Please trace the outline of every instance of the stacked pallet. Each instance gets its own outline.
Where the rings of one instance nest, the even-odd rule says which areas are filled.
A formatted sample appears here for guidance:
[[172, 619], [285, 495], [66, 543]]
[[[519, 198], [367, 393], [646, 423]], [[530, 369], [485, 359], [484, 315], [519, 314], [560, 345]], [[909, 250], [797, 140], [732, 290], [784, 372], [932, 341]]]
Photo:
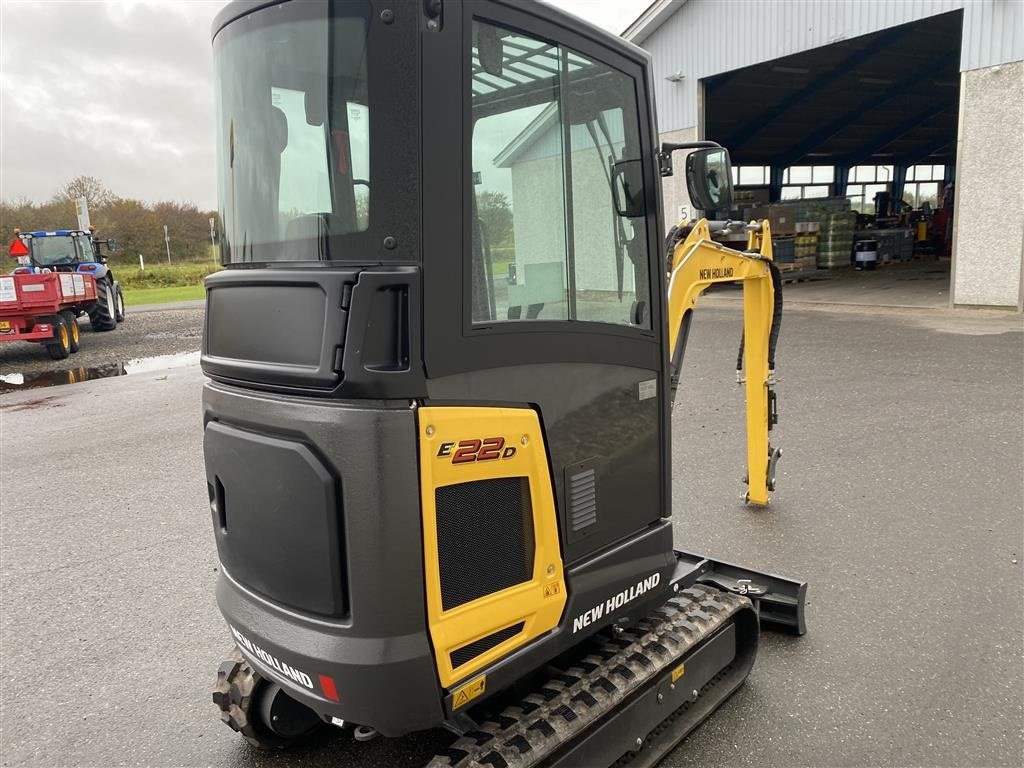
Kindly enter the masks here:
[[825, 223], [822, 227], [817, 258], [817, 267], [822, 268], [831, 268], [845, 266], [849, 266], [852, 252], [856, 211], [844, 211], [835, 213], [829, 213]]
[[782, 269], [792, 268], [795, 261], [795, 247], [794, 238], [786, 237], [772, 237], [772, 243], [773, 261]]
[[878, 257], [879, 265], [896, 261], [909, 261], [913, 258], [914, 236], [914, 230], [903, 228], [897, 229], [872, 229], [862, 230], [856, 233], [855, 240], [875, 240], [878, 244]]
[[795, 239], [795, 253], [794, 268], [799, 271], [816, 268], [820, 231], [820, 225], [818, 221], [796, 222], [797, 233]]
[[[799, 270], [849, 265], [852, 248], [853, 224], [857, 215], [851, 211], [849, 199], [842, 197], [805, 199], [782, 202], [748, 209], [745, 213], [747, 219], [768, 219], [774, 239], [792, 239], [794, 250], [793, 259], [779, 258], [777, 248], [775, 260], [781, 270]], [[823, 248], [828, 251], [823, 259], [819, 253]]]

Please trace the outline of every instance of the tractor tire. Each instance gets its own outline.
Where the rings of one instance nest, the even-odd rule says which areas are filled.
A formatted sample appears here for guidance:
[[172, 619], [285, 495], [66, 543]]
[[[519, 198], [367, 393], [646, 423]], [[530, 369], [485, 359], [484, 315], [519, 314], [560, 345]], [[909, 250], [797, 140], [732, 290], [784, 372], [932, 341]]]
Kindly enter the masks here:
[[249, 744], [258, 749], [265, 750], [282, 749], [292, 744], [296, 740], [279, 737], [260, 724], [260, 695], [269, 683], [249, 663], [235, 647], [218, 669], [216, 685], [212, 698], [220, 711], [221, 720], [233, 730], [241, 734]]
[[116, 290], [115, 303], [115, 317], [118, 323], [124, 322], [125, 318], [125, 303], [122, 289], [119, 283], [115, 283]]
[[66, 310], [60, 314], [65, 320], [68, 326], [70, 346], [70, 353], [76, 353], [80, 348], [80, 330], [77, 321], [76, 315], [70, 311]]
[[97, 294], [97, 301], [87, 309], [93, 331], [105, 331], [114, 330], [117, 325], [116, 300], [116, 286], [107, 279], [96, 280]]
[[63, 315], [59, 315], [53, 319], [52, 323], [54, 331], [54, 339], [46, 344], [47, 351], [51, 359], [60, 360], [68, 358], [71, 352], [70, 333], [66, 319]]

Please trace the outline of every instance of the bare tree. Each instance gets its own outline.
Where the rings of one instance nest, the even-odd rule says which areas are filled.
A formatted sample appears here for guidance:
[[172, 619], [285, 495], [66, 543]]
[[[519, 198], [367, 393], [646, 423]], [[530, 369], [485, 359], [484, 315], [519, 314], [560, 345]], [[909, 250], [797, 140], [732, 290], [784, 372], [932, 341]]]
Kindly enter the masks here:
[[99, 180], [91, 176], [78, 176], [65, 184], [57, 193], [57, 198], [74, 202], [80, 197], [85, 197], [91, 210], [101, 208], [109, 204], [115, 197], [111, 191]]

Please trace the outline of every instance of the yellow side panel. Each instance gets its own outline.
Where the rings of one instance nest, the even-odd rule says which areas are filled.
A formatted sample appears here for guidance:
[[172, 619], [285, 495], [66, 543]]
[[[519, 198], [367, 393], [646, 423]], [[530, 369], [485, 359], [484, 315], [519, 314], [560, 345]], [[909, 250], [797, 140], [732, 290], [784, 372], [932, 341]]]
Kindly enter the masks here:
[[[420, 468], [428, 622], [441, 684], [445, 687], [466, 678], [520, 646], [558, 626], [566, 599], [555, 506], [543, 436], [537, 414], [530, 409], [477, 407], [425, 407], [419, 409]], [[528, 479], [534, 530], [533, 574], [531, 579], [445, 611], [442, 604], [435, 497], [436, 488], [460, 483], [521, 476]], [[520, 632], [453, 670], [450, 652], [521, 622], [525, 625]], [[466, 509], [465, 515], [474, 515], [474, 510]]]

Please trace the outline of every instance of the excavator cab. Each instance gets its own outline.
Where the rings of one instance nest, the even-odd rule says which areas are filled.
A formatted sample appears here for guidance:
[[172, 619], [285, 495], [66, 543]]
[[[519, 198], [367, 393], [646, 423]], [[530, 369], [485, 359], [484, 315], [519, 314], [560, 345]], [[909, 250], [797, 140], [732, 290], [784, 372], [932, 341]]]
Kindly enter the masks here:
[[[747, 676], [761, 623], [802, 633], [805, 584], [673, 550], [669, 409], [682, 348], [678, 331], [700, 291], [669, 301], [658, 174], [670, 170], [672, 148], [657, 147], [650, 64], [642, 50], [544, 4], [502, 1], [307, 0], [227, 5], [214, 23], [219, 193], [224, 270], [208, 278], [203, 370], [204, 451], [212, 522], [221, 566], [215, 591], [236, 648], [220, 668], [214, 698], [223, 720], [257, 746], [285, 746], [319, 725], [354, 726], [357, 739], [446, 727], [458, 736], [432, 765], [590, 765], [610, 763], [630, 749], [661, 755], [713, 710]], [[726, 212], [732, 183], [726, 152], [707, 145], [687, 157], [691, 194]], [[713, 251], [706, 223], [675, 245], [676, 261], [689, 267]], [[751, 231], [748, 259], [752, 278], [769, 274], [760, 231]], [[648, 739], [665, 715], [689, 712]], [[768, 339], [764, 312], [753, 329]], [[766, 347], [747, 338], [748, 356]]]

